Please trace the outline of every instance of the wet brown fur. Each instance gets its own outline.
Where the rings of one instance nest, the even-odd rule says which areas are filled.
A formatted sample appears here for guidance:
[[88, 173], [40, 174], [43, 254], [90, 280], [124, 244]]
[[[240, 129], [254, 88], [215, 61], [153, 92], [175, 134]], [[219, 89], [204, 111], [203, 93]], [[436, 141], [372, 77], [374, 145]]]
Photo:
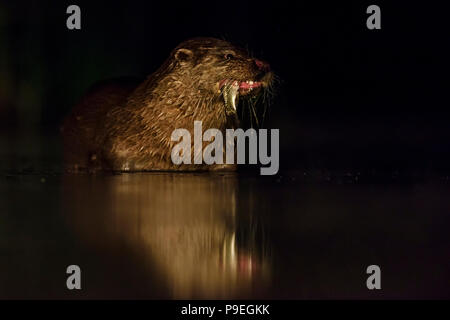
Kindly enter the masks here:
[[195, 38], [184, 42], [174, 49], [164, 64], [144, 81], [114, 81], [101, 84], [92, 89], [72, 111], [63, 124], [62, 131], [64, 142], [66, 170], [92, 170], [102, 169], [131, 171], [144, 170], [235, 170], [235, 165], [174, 165], [171, 160], [171, 150], [178, 142], [171, 141], [171, 134], [175, 129], [184, 128], [189, 130], [193, 139], [193, 128], [194, 120], [203, 122], [203, 131], [209, 128], [216, 128], [223, 131], [228, 128], [237, 128], [239, 123], [236, 113], [227, 115], [218, 84], [222, 79], [231, 79], [241, 81], [260, 79], [269, 85], [273, 75], [269, 72], [262, 73], [245, 51], [225, 41], [212, 38]]

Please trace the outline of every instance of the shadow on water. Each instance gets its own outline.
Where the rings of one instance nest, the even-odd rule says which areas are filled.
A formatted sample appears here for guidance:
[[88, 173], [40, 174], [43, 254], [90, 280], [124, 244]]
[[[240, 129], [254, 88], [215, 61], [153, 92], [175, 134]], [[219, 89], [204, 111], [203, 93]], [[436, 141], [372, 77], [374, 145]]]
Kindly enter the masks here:
[[64, 181], [63, 198], [61, 211], [65, 213], [68, 223], [75, 234], [83, 240], [89, 247], [101, 250], [105, 243], [116, 248], [122, 243], [132, 251], [141, 267], [150, 269], [166, 287], [169, 297], [180, 298], [222, 298], [256, 296], [263, 292], [269, 281], [271, 272], [270, 250], [261, 217], [256, 214], [254, 204], [256, 200], [253, 194], [247, 190], [244, 203], [240, 202], [237, 177], [233, 174], [219, 175], [169, 174], [125, 174], [105, 177], [65, 176]]
[[[28, 151], [24, 144], [14, 143], [4, 144], [0, 143], [2, 155], [0, 163], [0, 298], [42, 298], [77, 299], [118, 298], [131, 299], [154, 298], [284, 298], [288, 299], [401, 298], [449, 298], [450, 271], [448, 226], [450, 209], [448, 179], [401, 177], [389, 180], [378, 174], [368, 174], [313, 171], [284, 172], [272, 177], [247, 174], [139, 173], [114, 175], [66, 175], [54, 169], [58, 164], [47, 155], [47, 143]], [[366, 285], [366, 267], [372, 264], [380, 265], [382, 272], [382, 292], [368, 291]], [[73, 264], [79, 265], [82, 271], [82, 291], [69, 291], [66, 287], [66, 267]]]

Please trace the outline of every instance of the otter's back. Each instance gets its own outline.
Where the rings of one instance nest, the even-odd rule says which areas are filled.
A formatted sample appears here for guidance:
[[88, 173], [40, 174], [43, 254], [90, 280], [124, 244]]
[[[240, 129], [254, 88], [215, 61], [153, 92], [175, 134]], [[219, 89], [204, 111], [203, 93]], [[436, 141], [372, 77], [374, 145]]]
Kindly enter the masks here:
[[100, 141], [102, 126], [106, 115], [111, 108], [119, 106], [124, 106], [127, 98], [142, 81], [142, 79], [136, 78], [121, 78], [101, 82], [95, 84], [74, 108], [66, 118], [61, 129], [64, 146], [64, 158], [67, 169], [74, 169], [91, 167], [91, 163], [97, 159], [94, 153], [102, 142]]

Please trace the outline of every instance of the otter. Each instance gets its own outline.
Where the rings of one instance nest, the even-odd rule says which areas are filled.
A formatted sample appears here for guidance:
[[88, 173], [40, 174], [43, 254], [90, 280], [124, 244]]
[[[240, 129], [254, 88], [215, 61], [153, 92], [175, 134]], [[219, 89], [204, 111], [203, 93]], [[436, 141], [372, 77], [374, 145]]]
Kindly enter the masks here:
[[183, 42], [177, 46], [159, 69], [141, 82], [136, 80], [113, 80], [97, 85], [89, 91], [73, 109], [64, 121], [61, 131], [63, 136], [65, 167], [68, 171], [91, 170], [135, 171], [212, 170], [236, 170], [236, 165], [224, 164], [207, 165], [203, 164], [189, 164], [174, 165], [171, 160], [171, 149], [177, 143], [171, 140], [171, 134], [175, 129], [184, 128], [193, 133], [194, 121], [202, 121], [204, 130], [214, 128], [224, 131], [229, 128], [233, 129], [238, 127], [237, 107], [239, 98], [258, 95], [271, 86], [274, 76], [267, 62], [250, 57], [246, 51], [226, 41], [213, 38], [195, 38]]

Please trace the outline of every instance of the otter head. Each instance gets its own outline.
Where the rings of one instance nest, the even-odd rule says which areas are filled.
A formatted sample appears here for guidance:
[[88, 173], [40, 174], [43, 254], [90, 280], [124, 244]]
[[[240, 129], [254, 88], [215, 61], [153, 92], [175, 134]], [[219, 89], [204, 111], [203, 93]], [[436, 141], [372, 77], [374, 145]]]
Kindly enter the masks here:
[[223, 99], [223, 105], [228, 116], [236, 113], [237, 105], [240, 97], [258, 95], [263, 90], [271, 85], [273, 77], [269, 64], [261, 60], [250, 57], [246, 51], [223, 40], [211, 38], [195, 38], [182, 43], [173, 51], [172, 55], [176, 62], [175, 68], [183, 75], [182, 80], [190, 82], [190, 85], [204, 94], [206, 90], [215, 97]]

